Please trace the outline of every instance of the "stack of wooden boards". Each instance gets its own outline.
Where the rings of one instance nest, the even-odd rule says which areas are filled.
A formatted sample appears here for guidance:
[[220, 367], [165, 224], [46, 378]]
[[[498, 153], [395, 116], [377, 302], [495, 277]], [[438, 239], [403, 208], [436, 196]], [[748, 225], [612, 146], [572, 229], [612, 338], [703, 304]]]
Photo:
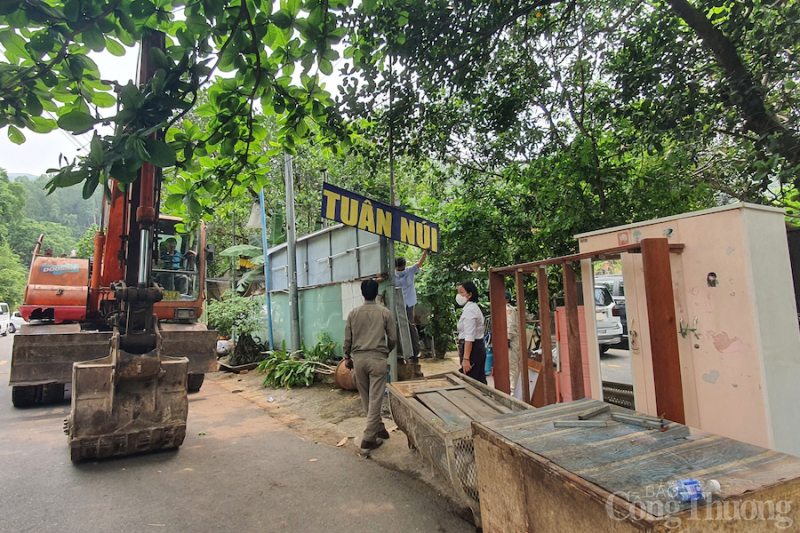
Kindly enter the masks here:
[[501, 392], [460, 374], [451, 373], [433, 376], [422, 380], [393, 383], [388, 386], [390, 405], [395, 423], [407, 436], [410, 447], [418, 449], [448, 480], [462, 497], [464, 503], [472, 508], [479, 524], [479, 508], [477, 472], [472, 441], [472, 422], [490, 420], [516, 412], [531, 409], [528, 405]]
[[[604, 531], [640, 533], [676, 531], [707, 532], [754, 532], [799, 529], [800, 519], [800, 459], [788, 455], [647, 416], [620, 407], [586, 399], [474, 423], [473, 437], [478, 473], [483, 528], [486, 533], [528, 531], [540, 533]], [[678, 501], [668, 488], [671, 482], [687, 478], [719, 480], [721, 491], [694, 505]]]

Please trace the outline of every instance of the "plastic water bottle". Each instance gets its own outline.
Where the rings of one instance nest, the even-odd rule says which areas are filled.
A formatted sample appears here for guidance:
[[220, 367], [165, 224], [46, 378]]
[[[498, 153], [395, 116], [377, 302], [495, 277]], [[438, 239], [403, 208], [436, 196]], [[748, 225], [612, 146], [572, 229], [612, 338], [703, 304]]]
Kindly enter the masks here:
[[717, 480], [713, 480], [704, 481], [691, 478], [674, 481], [668, 485], [668, 492], [674, 500], [682, 502], [690, 502], [704, 499], [714, 493], [719, 492], [721, 488], [720, 484]]

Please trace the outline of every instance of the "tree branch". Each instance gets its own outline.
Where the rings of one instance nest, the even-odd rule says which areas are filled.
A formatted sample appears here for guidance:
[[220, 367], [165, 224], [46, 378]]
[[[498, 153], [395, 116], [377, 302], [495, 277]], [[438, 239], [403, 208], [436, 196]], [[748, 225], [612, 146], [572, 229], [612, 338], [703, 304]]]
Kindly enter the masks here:
[[[800, 140], [795, 132], [784, 127], [766, 107], [763, 87], [756, 82], [751, 72], [747, 70], [734, 45], [724, 33], [713, 25], [709, 19], [686, 0], [666, 0], [672, 9], [695, 33], [706, 48], [712, 52], [728, 81], [728, 85], [733, 97], [732, 101], [744, 120], [744, 127], [759, 136], [763, 142], [770, 135], [775, 135], [777, 151], [791, 166], [800, 166]], [[796, 178], [795, 184], [800, 187], [800, 178]]]

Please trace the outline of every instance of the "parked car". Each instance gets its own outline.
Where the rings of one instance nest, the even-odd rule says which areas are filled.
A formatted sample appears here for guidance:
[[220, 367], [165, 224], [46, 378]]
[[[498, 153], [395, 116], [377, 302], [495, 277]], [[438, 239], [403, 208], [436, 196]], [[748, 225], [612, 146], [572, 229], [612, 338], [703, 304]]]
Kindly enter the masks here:
[[623, 329], [619, 310], [615, 303], [610, 291], [603, 285], [595, 286], [596, 322], [596, 326], [599, 346], [601, 354], [605, 353], [611, 346], [619, 345], [622, 341]]
[[628, 329], [626, 309], [626, 304], [624, 288], [624, 282], [622, 274], [609, 274], [595, 277], [595, 287], [602, 286], [606, 287], [609, 291], [619, 311], [619, 314], [623, 329], [623, 337], [619, 347], [623, 349], [628, 349]]
[[12, 313], [10, 319], [9, 332], [13, 334], [19, 331], [21, 326], [26, 323], [19, 311], [15, 311], [17, 312]]
[[0, 302], [0, 335], [5, 336], [9, 333], [10, 329], [10, 318], [9, 307], [5, 302]]

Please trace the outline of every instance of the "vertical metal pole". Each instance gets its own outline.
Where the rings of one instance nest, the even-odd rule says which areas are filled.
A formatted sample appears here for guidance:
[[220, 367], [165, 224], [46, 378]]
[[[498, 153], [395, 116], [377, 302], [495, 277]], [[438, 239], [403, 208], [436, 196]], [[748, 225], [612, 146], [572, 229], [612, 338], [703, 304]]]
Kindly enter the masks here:
[[262, 239], [262, 245], [264, 252], [264, 268], [265, 280], [266, 298], [268, 318], [268, 330], [270, 350], [275, 350], [273, 334], [273, 328], [271, 308], [271, 297], [270, 293], [271, 287], [271, 275], [269, 255], [267, 229], [266, 224], [264, 192], [263, 194], [263, 187], [259, 194], [261, 213]]
[[[236, 278], [236, 267], [237, 259], [234, 255], [231, 260], [232, 261], [231, 268], [232, 266], [231, 275], [231, 290], [235, 290]], [[235, 211], [235, 207], [232, 213], [232, 246], [236, 245], [235, 238], [236, 240], [236, 236]]]
[[[390, 56], [390, 76], [389, 99], [389, 146], [390, 196], [390, 206], [396, 207], [394, 160], [393, 127], [394, 120], [392, 115], [393, 95], [393, 56]], [[398, 319], [396, 307], [394, 300], [395, 276], [395, 242], [392, 240], [388, 240], [388, 282], [391, 288], [387, 293], [389, 297], [387, 304], [392, 312], [395, 324], [398, 324]], [[389, 355], [389, 377], [391, 382], [396, 382], [398, 379], [397, 364], [397, 347]]]
[[295, 221], [294, 199], [293, 160], [291, 155], [284, 154], [285, 172], [286, 206], [287, 250], [287, 258], [289, 281], [291, 338], [292, 351], [300, 350], [301, 346], [299, 318], [299, 306], [297, 280], [296, 230]]

